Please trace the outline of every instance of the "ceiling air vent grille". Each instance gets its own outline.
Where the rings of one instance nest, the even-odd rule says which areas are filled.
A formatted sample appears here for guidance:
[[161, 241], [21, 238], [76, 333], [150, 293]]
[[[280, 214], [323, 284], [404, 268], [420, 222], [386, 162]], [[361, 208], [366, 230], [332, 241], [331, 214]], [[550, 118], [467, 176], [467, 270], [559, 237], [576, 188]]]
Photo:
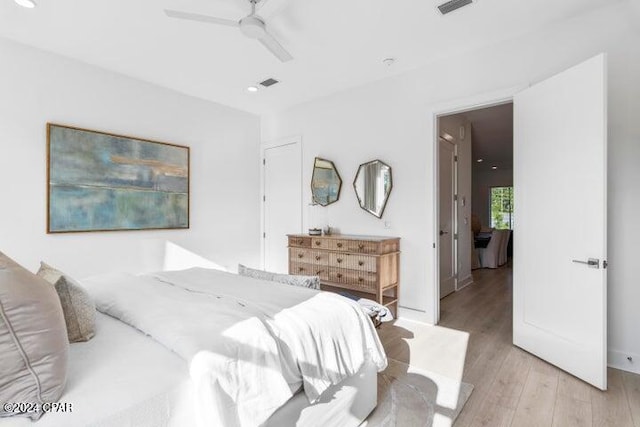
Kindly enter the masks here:
[[269, 87], [278, 83], [280, 82], [276, 79], [270, 78], [267, 79], [263, 81], [259, 84], [265, 87]]
[[445, 15], [470, 4], [473, 3], [473, 0], [451, 0], [438, 6], [438, 8], [443, 15]]

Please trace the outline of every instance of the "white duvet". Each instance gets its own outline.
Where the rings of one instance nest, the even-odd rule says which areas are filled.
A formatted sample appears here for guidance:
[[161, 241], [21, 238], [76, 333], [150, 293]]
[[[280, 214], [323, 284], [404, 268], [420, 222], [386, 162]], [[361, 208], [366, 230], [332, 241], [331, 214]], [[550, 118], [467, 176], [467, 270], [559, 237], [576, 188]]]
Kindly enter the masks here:
[[156, 273], [142, 276], [119, 274], [86, 279], [82, 282], [95, 299], [98, 309], [146, 333], [184, 358], [190, 365], [190, 371], [197, 397], [196, 416], [202, 426], [260, 426], [302, 386], [310, 401], [314, 401], [328, 388], [355, 374], [369, 358], [381, 371], [386, 367], [386, 356], [371, 322], [356, 303], [339, 295], [244, 277], [215, 270], [194, 268], [184, 271]]

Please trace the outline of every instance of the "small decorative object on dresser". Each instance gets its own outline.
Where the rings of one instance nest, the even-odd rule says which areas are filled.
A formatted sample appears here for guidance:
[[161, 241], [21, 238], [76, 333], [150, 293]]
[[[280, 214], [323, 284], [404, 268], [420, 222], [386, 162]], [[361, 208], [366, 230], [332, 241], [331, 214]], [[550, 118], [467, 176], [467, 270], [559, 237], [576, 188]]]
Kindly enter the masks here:
[[302, 234], [292, 234], [288, 237], [289, 259], [289, 274], [319, 275], [322, 290], [338, 292], [348, 289], [352, 293], [365, 298], [370, 298], [390, 308], [396, 317], [399, 293], [399, 271], [400, 237], [385, 237], [350, 235], [310, 236]]

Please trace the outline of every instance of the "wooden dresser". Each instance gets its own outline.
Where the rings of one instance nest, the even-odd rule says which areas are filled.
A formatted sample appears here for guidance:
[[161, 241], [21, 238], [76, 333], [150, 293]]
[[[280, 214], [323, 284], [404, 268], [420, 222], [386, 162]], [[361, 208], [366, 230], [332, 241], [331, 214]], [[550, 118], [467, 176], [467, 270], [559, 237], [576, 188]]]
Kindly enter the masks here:
[[310, 236], [305, 234], [288, 235], [289, 261], [289, 274], [306, 275], [316, 275], [320, 277], [322, 289], [335, 292], [346, 291], [357, 296], [372, 299], [390, 308], [396, 317], [399, 293], [399, 272], [400, 238], [351, 235]]

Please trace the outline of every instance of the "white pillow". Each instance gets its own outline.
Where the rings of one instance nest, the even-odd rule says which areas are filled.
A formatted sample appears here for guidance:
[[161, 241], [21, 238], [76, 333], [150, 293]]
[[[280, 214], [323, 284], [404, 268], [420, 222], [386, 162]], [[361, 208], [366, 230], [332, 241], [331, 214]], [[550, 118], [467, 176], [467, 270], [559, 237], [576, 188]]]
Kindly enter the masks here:
[[293, 275], [274, 273], [247, 267], [239, 263], [238, 268], [238, 274], [243, 276], [286, 284], [320, 290], [320, 280], [318, 276], [311, 276]]

